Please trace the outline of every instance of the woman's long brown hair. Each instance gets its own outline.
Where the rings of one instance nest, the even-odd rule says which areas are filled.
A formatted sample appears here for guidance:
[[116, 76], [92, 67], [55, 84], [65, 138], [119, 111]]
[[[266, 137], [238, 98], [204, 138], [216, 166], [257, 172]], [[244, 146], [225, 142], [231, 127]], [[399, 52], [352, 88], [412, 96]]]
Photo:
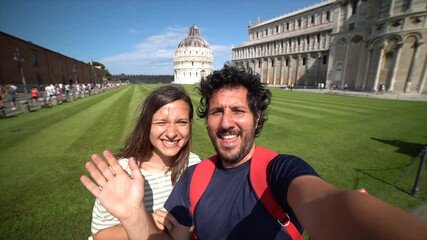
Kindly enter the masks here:
[[153, 115], [159, 109], [163, 106], [171, 102], [178, 100], [183, 100], [188, 104], [190, 111], [189, 110], [190, 130], [190, 137], [188, 141], [173, 159], [170, 163], [168, 171], [171, 171], [171, 176], [172, 184], [175, 185], [179, 177], [188, 165], [189, 152], [190, 154], [193, 113], [193, 106], [190, 98], [182, 87], [175, 85], [168, 85], [157, 88], [149, 94], [142, 106], [141, 112], [134, 129], [129, 135], [124, 146], [117, 155], [118, 158], [127, 158], [134, 157], [139, 167], [144, 162], [149, 161], [153, 154], [153, 147], [150, 141], [150, 133]]

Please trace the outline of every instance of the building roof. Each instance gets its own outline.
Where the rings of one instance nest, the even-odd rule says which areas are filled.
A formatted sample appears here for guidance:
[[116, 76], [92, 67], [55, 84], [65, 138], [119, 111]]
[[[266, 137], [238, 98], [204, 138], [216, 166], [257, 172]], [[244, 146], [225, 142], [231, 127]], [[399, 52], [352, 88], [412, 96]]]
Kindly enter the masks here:
[[189, 28], [188, 36], [179, 43], [178, 48], [185, 47], [201, 47], [210, 48], [210, 47], [206, 40], [201, 37], [198, 29], [197, 26], [193, 25]]

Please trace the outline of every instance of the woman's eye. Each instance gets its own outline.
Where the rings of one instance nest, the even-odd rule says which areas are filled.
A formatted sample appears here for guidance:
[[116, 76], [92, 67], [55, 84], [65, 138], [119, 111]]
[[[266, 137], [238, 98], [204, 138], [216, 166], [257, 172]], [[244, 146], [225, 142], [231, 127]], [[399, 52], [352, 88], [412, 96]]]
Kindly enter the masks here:
[[177, 124], [181, 126], [185, 126], [188, 125], [188, 121], [181, 121], [177, 123]]

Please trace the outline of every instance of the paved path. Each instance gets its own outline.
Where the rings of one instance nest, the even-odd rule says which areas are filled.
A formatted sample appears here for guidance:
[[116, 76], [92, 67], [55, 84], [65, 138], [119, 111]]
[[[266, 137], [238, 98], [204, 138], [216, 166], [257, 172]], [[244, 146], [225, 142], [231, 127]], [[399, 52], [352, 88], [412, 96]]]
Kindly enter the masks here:
[[317, 89], [308, 89], [299, 88], [293, 90], [295, 91], [312, 92], [324, 94], [339, 95], [351, 96], [362, 97], [376, 98], [389, 99], [400, 100], [421, 101], [427, 101], [427, 94], [413, 93], [392, 93], [388, 92], [388, 93], [379, 94], [371, 92], [346, 91], [340, 90], [336, 90], [332, 91], [325, 89], [321, 91]]

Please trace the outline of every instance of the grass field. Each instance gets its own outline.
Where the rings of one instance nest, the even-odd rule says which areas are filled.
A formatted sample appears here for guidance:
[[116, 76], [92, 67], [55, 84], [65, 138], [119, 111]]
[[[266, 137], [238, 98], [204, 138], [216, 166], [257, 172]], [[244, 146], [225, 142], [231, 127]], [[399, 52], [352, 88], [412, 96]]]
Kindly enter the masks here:
[[[89, 160], [92, 153], [100, 153], [105, 149], [116, 151], [120, 148], [138, 113], [138, 108], [148, 92], [159, 85], [133, 85], [87, 98], [34, 112], [0, 120], [0, 194], [0, 239], [86, 239], [90, 234], [91, 213], [94, 199], [79, 182], [80, 175], [85, 174], [84, 163]], [[427, 202], [427, 172], [423, 173], [420, 188], [420, 195], [416, 198], [411, 196], [419, 162], [415, 158], [427, 143], [427, 102], [416, 102], [336, 96], [302, 92], [292, 92], [272, 88], [273, 97], [268, 120], [256, 143], [283, 153], [298, 155], [311, 164], [324, 179], [339, 187], [351, 189], [366, 188], [369, 193], [407, 211], [423, 202]], [[203, 157], [207, 157], [214, 153], [205, 130], [204, 121], [196, 118], [193, 127], [193, 151]], [[186, 86], [196, 107], [199, 97], [193, 90], [193, 86]]]

